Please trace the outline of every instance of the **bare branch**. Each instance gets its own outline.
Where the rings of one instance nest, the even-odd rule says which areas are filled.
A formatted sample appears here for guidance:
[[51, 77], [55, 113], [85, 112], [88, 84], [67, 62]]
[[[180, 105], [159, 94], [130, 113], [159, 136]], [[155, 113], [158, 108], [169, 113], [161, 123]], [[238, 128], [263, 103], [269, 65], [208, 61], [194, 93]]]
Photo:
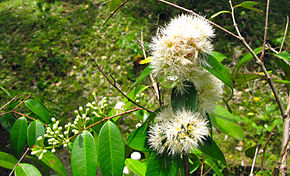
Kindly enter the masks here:
[[108, 22], [111, 17], [113, 17], [113, 16], [120, 8], [126, 4], [129, 0], [125, 0], [127, 1], [122, 2], [114, 11], [110, 13], [110, 15], [106, 20], [103, 25], [104, 25]]
[[[108, 76], [97, 63], [95, 60], [96, 59], [91, 58], [92, 60], [96, 65], [98, 69], [113, 87], [119, 91], [127, 100], [131, 102], [135, 105], [151, 113], [153, 112], [153, 111], [146, 108], [140, 105], [136, 102], [131, 99], [122, 91], [121, 90], [116, 84], [113, 83], [116, 81], [112, 82]], [[114, 78], [113, 80], [115, 80]]]
[[231, 12], [233, 23], [234, 26], [237, 32], [239, 37], [241, 37], [242, 36], [240, 32], [237, 24], [235, 20], [234, 9], [233, 4], [232, 6], [232, 2], [233, 1], [229, 0], [229, 2], [231, 9], [232, 12]]
[[27, 96], [27, 97], [14, 107], [12, 111], [14, 111], [16, 109], [29, 98], [32, 96], [30, 95]]
[[267, 37], [268, 23], [269, 8], [270, 0], [267, 0], [266, 16], [265, 22], [264, 35], [263, 48], [262, 53], [260, 57], [260, 60], [263, 61], [263, 59], [265, 52], [265, 48]]
[[9, 175], [10, 176], [11, 176], [16, 168], [25, 156], [29, 150], [29, 148], [27, 148], [23, 155], [21, 157], [13, 168]]
[[285, 42], [286, 37], [289, 23], [289, 16], [287, 16], [287, 21], [285, 29], [282, 43], [280, 48], [279, 53], [282, 52], [284, 42]]
[[256, 160], [259, 149], [260, 145], [259, 143], [256, 148], [255, 154], [252, 165], [251, 169], [250, 176], [253, 176], [253, 173]]
[[267, 140], [262, 149], [263, 153], [261, 163], [261, 175], [263, 175], [263, 167], [264, 159], [266, 148], [271, 138], [274, 133], [274, 132], [276, 129], [277, 125], [275, 125], [271, 131], [271, 132]]
[[17, 99], [17, 96], [14, 96], [11, 100], [1, 107], [0, 110], [4, 109], [4, 108], [16, 99]]
[[190, 171], [189, 162], [188, 155], [184, 150], [182, 154], [183, 159], [184, 167], [185, 176], [190, 176]]

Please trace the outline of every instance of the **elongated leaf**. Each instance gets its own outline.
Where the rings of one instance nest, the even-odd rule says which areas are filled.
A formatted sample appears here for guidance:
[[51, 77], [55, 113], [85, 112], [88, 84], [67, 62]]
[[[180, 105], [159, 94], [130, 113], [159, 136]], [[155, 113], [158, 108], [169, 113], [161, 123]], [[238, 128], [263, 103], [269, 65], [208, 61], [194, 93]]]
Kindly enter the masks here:
[[[59, 158], [49, 151], [45, 152], [47, 153], [44, 153], [41, 159], [42, 162], [46, 165], [51, 168], [61, 176], [66, 176], [68, 175], [66, 170], [63, 164]], [[35, 155], [39, 157], [40, 153], [38, 153]]]
[[[248, 61], [252, 59], [253, 57], [251, 53], [246, 54], [240, 61], [239, 61], [234, 70], [236, 70], [236, 72], [238, 72], [241, 66], [247, 62]], [[260, 53], [263, 49], [263, 47], [259, 47], [255, 49], [254, 48], [254, 53], [256, 54]]]
[[212, 160], [207, 158], [205, 161], [206, 164], [211, 168], [212, 168], [212, 169], [217, 176], [224, 176], [224, 175], [221, 171], [217, 164]]
[[40, 118], [38, 119], [45, 123], [51, 123], [51, 117], [52, 117], [50, 113], [40, 102], [35, 99], [29, 99], [25, 101], [25, 105], [35, 114]]
[[126, 141], [126, 144], [131, 148], [140, 151], [144, 152], [149, 151], [150, 151], [149, 147], [147, 145], [147, 138], [148, 124], [143, 124], [143, 125], [133, 131], [128, 137]]
[[103, 175], [110, 176], [117, 175], [115, 176], [121, 175], [124, 167], [125, 153], [125, 146], [124, 144], [122, 135], [119, 129], [113, 122], [109, 121], [107, 121], [102, 128], [99, 135], [98, 142], [98, 155], [100, 168]]
[[135, 82], [131, 87], [134, 87], [144, 80], [151, 72], [153, 70], [150, 66], [149, 64], [141, 73], [140, 75]]
[[212, 19], [219, 15], [224, 13], [228, 13], [231, 14], [231, 12], [229, 11], [220, 11], [216, 13], [211, 16], [210, 19]]
[[12, 155], [4, 152], [0, 152], [0, 167], [2, 167], [8, 169], [13, 169], [13, 167], [17, 164], [18, 160]]
[[16, 167], [15, 172], [15, 176], [41, 176], [41, 174], [39, 170], [34, 166], [30, 164], [25, 163], [21, 163]]
[[220, 118], [224, 118], [222, 119], [228, 120], [234, 123], [240, 122], [240, 120], [241, 122], [240, 117], [237, 116], [229, 112], [229, 111], [222, 107], [218, 105], [217, 105], [213, 111], [213, 113], [212, 114], [219, 117]]
[[146, 172], [146, 176], [153, 176], [151, 175], [158, 176], [176, 176], [177, 172], [178, 172], [179, 168], [182, 170], [184, 168], [180, 168], [180, 166], [182, 166], [178, 163], [182, 163], [181, 159], [177, 156], [159, 155], [156, 154], [156, 152], [151, 152], [148, 162]]
[[205, 56], [206, 64], [202, 64], [202, 66], [216, 77], [219, 79], [228, 86], [232, 89], [233, 88], [233, 84], [232, 80], [231, 75], [226, 67], [221, 63], [213, 56], [208, 54], [206, 58]]
[[22, 118], [17, 119], [12, 127], [10, 134], [10, 142], [13, 153], [18, 157], [20, 157], [24, 148], [26, 142], [27, 136], [27, 129], [28, 125], [27, 121], [25, 117], [20, 117]]
[[205, 154], [209, 156], [213, 159], [217, 161], [219, 160], [220, 161], [224, 163], [226, 163], [225, 157], [224, 156], [222, 152], [216, 144], [211, 137], [208, 136], [204, 142], [203, 144], [199, 144], [199, 149]]
[[226, 56], [221, 53], [216, 51], [212, 51], [211, 55], [218, 61], [221, 62], [225, 59], [228, 57]]
[[142, 162], [129, 158], [125, 160], [125, 165], [133, 172], [139, 176], [145, 176], [146, 170], [146, 164]]
[[97, 156], [96, 145], [93, 137], [90, 132], [86, 131], [84, 131], [79, 135], [78, 135], [75, 141], [74, 140], [71, 156], [71, 162], [72, 172], [74, 176], [95, 176], [97, 172]]
[[9, 97], [11, 96], [8, 90], [6, 89], [2, 86], [0, 86], [0, 90], [1, 88], [3, 92], [4, 91]]
[[238, 7], [242, 7], [250, 10], [260, 12], [258, 13], [262, 13], [264, 12], [256, 8], [253, 7], [257, 4], [258, 4], [258, 2], [252, 1], [245, 1], [235, 6], [234, 7], [234, 8]]
[[43, 136], [45, 134], [45, 130], [43, 125], [40, 121], [36, 120], [38, 121], [32, 121], [28, 127], [27, 134], [27, 138], [28, 144], [30, 148], [37, 144], [37, 139], [39, 136]]
[[183, 109], [194, 111], [196, 111], [198, 101], [197, 92], [193, 84], [192, 83], [187, 81], [188, 82], [184, 82], [184, 88], [186, 89], [183, 93], [179, 92], [177, 87], [174, 87], [171, 94], [171, 104], [174, 112]]

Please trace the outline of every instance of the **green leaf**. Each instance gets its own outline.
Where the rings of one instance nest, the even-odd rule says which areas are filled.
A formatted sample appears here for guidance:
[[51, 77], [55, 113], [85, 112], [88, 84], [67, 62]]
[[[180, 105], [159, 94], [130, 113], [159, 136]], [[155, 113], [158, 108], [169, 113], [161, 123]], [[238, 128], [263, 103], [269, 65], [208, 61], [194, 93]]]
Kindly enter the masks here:
[[25, 104], [33, 113], [37, 115], [42, 122], [47, 123], [51, 123], [51, 117], [52, 117], [50, 113], [47, 109], [47, 108], [43, 106], [40, 102], [35, 99], [29, 99], [25, 101]]
[[137, 160], [132, 159], [130, 158], [129, 158], [125, 160], [125, 165], [133, 172], [139, 176], [145, 176], [146, 170], [146, 164]]
[[274, 80], [274, 81], [279, 83], [290, 84], [290, 81], [286, 80]]
[[131, 148], [140, 151], [144, 152], [151, 151], [147, 145], [147, 134], [148, 128], [149, 128], [147, 123], [146, 123], [141, 126], [133, 131], [128, 137], [126, 141], [126, 144]]
[[74, 140], [71, 156], [71, 164], [72, 172], [74, 176], [95, 176], [97, 172], [97, 156], [96, 145], [93, 137], [90, 132], [86, 131], [83, 131], [80, 135], [78, 135], [75, 141]]
[[4, 152], [0, 152], [0, 167], [2, 167], [8, 169], [13, 169], [16, 164], [17, 164], [18, 160], [12, 155]]
[[211, 16], [210, 19], [212, 19], [219, 15], [224, 13], [228, 13], [231, 14], [231, 12], [229, 11], [220, 11], [216, 13]]
[[8, 95], [9, 98], [11, 96], [7, 89], [6, 89], [2, 86], [0, 86], [0, 87], [2, 90], [3, 91]]
[[10, 134], [10, 142], [13, 153], [18, 157], [20, 157], [24, 148], [26, 142], [27, 136], [27, 129], [28, 125], [27, 121], [25, 117], [20, 117], [22, 118], [17, 119], [12, 127]]
[[207, 57], [205, 57], [206, 63], [207, 64], [202, 64], [202, 66], [216, 77], [221, 80], [221, 81], [227, 85], [232, 89], [233, 89], [233, 84], [232, 80], [231, 75], [226, 67], [221, 63], [212, 55], [207, 55]]
[[253, 7], [257, 4], [258, 4], [258, 2], [252, 1], [245, 1], [235, 6], [234, 7], [234, 8], [241, 7], [254, 11], [256, 11], [260, 13], [263, 13], [263, 11]]
[[198, 102], [198, 97], [197, 92], [192, 82], [187, 81], [185, 82], [184, 83], [184, 87], [186, 90], [185, 89], [183, 93], [179, 92], [177, 87], [176, 86], [172, 89], [171, 96], [171, 104], [174, 112], [176, 112], [179, 110], [185, 109], [187, 110], [196, 111]]
[[151, 65], [148, 65], [141, 73], [140, 75], [135, 82], [131, 87], [134, 87], [144, 80], [151, 72], [151, 71], [154, 69], [149, 66]]
[[[68, 175], [64, 165], [63, 164], [60, 159], [51, 152], [50, 151], [46, 151], [48, 152], [44, 153], [41, 159], [42, 162], [46, 165], [51, 168], [56, 172], [60, 175], [58, 176], [66, 176]], [[42, 153], [37, 153], [36, 156], [40, 157], [38, 156]]]
[[29, 147], [32, 148], [34, 144], [35, 146], [37, 143], [37, 139], [39, 136], [43, 136], [45, 133], [45, 129], [43, 125], [40, 121], [36, 120], [37, 121], [32, 121], [28, 127], [27, 134], [27, 139]]
[[290, 54], [288, 52], [284, 51], [278, 54], [274, 54], [275, 57], [276, 55], [276, 57], [286, 61], [290, 62]]
[[10, 132], [13, 125], [16, 120], [12, 113], [8, 113], [10, 114], [3, 115], [0, 119], [0, 124], [3, 128], [9, 132]]
[[249, 147], [251, 148], [246, 149], [245, 154], [246, 156], [252, 159], [254, 158], [257, 146], [252, 146], [254, 147]]
[[30, 164], [25, 163], [21, 163], [16, 167], [15, 172], [15, 176], [41, 176], [41, 174], [39, 170], [34, 166]]
[[240, 126], [235, 122], [233, 122], [233, 121], [235, 117], [229, 112], [225, 109], [219, 106], [217, 106], [214, 110], [212, 114], [210, 116], [210, 120], [213, 126], [220, 131], [238, 140], [244, 140], [244, 135], [242, 130]]
[[99, 134], [98, 143], [98, 155], [99, 163], [102, 174], [107, 176], [116, 175], [121, 175], [124, 167], [125, 153], [125, 146], [124, 144], [122, 135], [119, 129], [113, 122], [109, 121], [107, 121], [103, 126]]
[[209, 156], [213, 159], [217, 161], [222, 161], [220, 162], [226, 163], [225, 157], [224, 156], [222, 152], [210, 136], [209, 136], [204, 140], [203, 144], [199, 144], [199, 149], [205, 154]]
[[[250, 53], [246, 54], [241, 60], [240, 59], [234, 70], [236, 70], [236, 72], [238, 72], [241, 66], [245, 64], [245, 63], [253, 58], [252, 54]], [[263, 47], [259, 47], [255, 49], [254, 52], [256, 54], [260, 53], [263, 49]]]
[[221, 62], [225, 59], [227, 59], [227, 56], [226, 56], [221, 53], [216, 51], [212, 51], [211, 55], [219, 62]]
[[206, 160], [205, 158], [205, 162], [211, 169], [212, 167], [212, 169], [215, 173], [217, 176], [224, 176], [224, 175], [221, 171], [217, 164], [212, 160], [207, 158]]
[[156, 152], [151, 152], [147, 165], [146, 174], [146, 176], [176, 176], [177, 172], [178, 172], [179, 168], [182, 169], [179, 164], [180, 163], [182, 163], [181, 158], [180, 158], [177, 156], [161, 155], [157, 155]]

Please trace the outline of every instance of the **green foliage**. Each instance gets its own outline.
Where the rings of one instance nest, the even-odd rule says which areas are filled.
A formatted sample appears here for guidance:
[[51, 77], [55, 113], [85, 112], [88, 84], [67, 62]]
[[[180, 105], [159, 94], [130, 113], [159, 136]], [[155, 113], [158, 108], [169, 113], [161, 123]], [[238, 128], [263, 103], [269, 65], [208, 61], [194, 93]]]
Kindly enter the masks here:
[[125, 144], [124, 146], [123, 138], [119, 129], [113, 122], [109, 121], [103, 125], [98, 138], [98, 158], [101, 171], [103, 175], [121, 175], [123, 170], [125, 157]]
[[140, 161], [128, 158], [128, 159], [125, 160], [125, 165], [136, 174], [139, 176], [145, 176], [146, 171], [146, 167], [147, 168], [145, 163], [140, 162]]
[[98, 167], [97, 160], [97, 154], [95, 141], [93, 137], [90, 132], [86, 131], [83, 131], [82, 134], [78, 135], [75, 141], [74, 140], [71, 156], [71, 163], [72, 171], [73, 175], [78, 176], [92, 176], [96, 175], [97, 171], [97, 165]]
[[10, 134], [10, 138], [11, 148], [15, 155], [16, 155], [19, 159], [21, 155], [23, 150], [26, 143], [27, 135], [27, 131], [28, 123], [25, 117], [20, 117], [22, 118], [17, 119], [13, 125]]
[[30, 164], [25, 163], [21, 163], [16, 167], [15, 172], [15, 176], [33, 176], [31, 175], [36, 176], [42, 176], [42, 175], [38, 169], [34, 166]]
[[35, 114], [39, 117], [39, 119], [45, 123], [50, 123], [51, 121], [51, 117], [52, 117], [48, 110], [44, 107], [41, 103], [34, 99], [29, 99], [25, 101], [25, 105]]
[[43, 136], [45, 134], [45, 130], [43, 124], [39, 121], [32, 121], [29, 125], [27, 131], [27, 139], [28, 145], [30, 148], [37, 144], [37, 139], [39, 136]]
[[0, 152], [0, 165], [1, 167], [9, 169], [13, 169], [16, 164], [17, 164], [18, 160], [12, 155], [4, 152]]

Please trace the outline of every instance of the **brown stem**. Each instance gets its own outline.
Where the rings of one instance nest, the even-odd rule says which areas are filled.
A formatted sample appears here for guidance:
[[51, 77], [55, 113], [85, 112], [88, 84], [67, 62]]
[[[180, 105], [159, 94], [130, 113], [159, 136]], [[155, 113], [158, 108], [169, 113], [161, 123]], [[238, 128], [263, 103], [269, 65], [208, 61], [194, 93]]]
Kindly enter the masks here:
[[120, 8], [126, 4], [129, 0], [125, 0], [127, 1], [122, 2], [114, 11], [110, 13], [110, 15], [106, 20], [103, 25], [104, 25], [108, 22], [111, 17], [113, 17], [113, 16]]
[[32, 96], [30, 95], [29, 95], [24, 99], [11, 110], [14, 111], [16, 109], [29, 98]]
[[206, 176], [213, 168], [216, 164], [215, 162], [213, 166], [211, 166], [211, 168], [206, 171], [203, 176]]
[[190, 176], [190, 171], [189, 162], [188, 155], [184, 150], [182, 155], [183, 157], [184, 168], [185, 176]]
[[266, 16], [265, 23], [264, 33], [263, 48], [262, 53], [260, 57], [260, 60], [263, 61], [263, 58], [265, 53], [265, 49], [267, 37], [268, 23], [269, 8], [270, 0], [267, 0]]
[[280, 48], [279, 53], [282, 52], [284, 42], [285, 42], [286, 37], [289, 23], [289, 16], [287, 16], [287, 21], [285, 29], [282, 43]]
[[261, 163], [261, 176], [263, 175], [263, 167], [264, 159], [266, 148], [271, 138], [274, 133], [274, 132], [276, 129], [277, 125], [275, 125], [271, 131], [270, 135], [269, 135], [267, 140], [262, 149], [263, 151], [263, 153]]
[[68, 140], [70, 140], [77, 136], [85, 130], [89, 129], [98, 124], [104, 121], [108, 120], [112, 118], [126, 114], [140, 110], [142, 110], [142, 108], [136, 108], [131, 110], [118, 114], [108, 117], [105, 118], [93, 124], [92, 124], [89, 126], [80, 131], [76, 134], [69, 138]]
[[16, 99], [17, 99], [17, 95], [15, 96], [8, 102], [0, 108], [0, 110], [4, 109], [4, 108]]
[[105, 77], [109, 83], [123, 95], [127, 100], [131, 102], [135, 105], [151, 113], [153, 112], [153, 111], [146, 108], [140, 105], [136, 102], [131, 99], [127, 96], [125, 94], [116, 84], [116, 83], [115, 79], [111, 76], [112, 80], [113, 78], [113, 83], [112, 81], [108, 76], [97, 63], [95, 60], [96, 59], [91, 58], [92, 60], [96, 65], [98, 69]]
[[21, 157], [13, 168], [9, 175], [10, 176], [11, 176], [16, 168], [25, 156], [29, 150], [29, 148], [27, 148], [23, 155]]

